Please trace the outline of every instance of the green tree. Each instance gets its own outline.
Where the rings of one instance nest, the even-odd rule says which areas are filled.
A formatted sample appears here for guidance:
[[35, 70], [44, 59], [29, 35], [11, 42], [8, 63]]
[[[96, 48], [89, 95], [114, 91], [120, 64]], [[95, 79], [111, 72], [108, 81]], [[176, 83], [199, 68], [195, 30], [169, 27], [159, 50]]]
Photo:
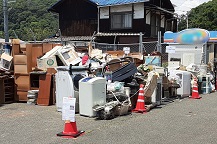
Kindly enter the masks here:
[[[204, 3], [195, 8], [193, 8], [188, 16], [188, 20], [189, 28], [200, 28], [205, 29], [210, 31], [214, 31], [217, 30], [217, 0], [213, 0], [206, 3]], [[184, 16], [182, 16], [181, 21], [179, 24], [179, 30], [187, 29], [186, 28], [186, 17]]]
[[[54, 4], [54, 3], [58, 1], [59, 0], [16, 0], [16, 2], [10, 3], [8, 5], [8, 13], [9, 11], [8, 17], [9, 25], [8, 23], [9, 35], [10, 38], [15, 37], [14, 32], [15, 31], [18, 37], [23, 40], [28, 41], [30, 41], [35, 40], [34, 39], [30, 30], [30, 29], [34, 32], [36, 39], [36, 40], [40, 41], [52, 35], [57, 31], [58, 27], [58, 15], [49, 12], [46, 10]], [[0, 13], [2, 13], [2, 17], [0, 17], [0, 37], [4, 38], [4, 20], [3, 13], [2, 9], [0, 9]], [[1, 8], [2, 6], [2, 1], [0, 4]]]

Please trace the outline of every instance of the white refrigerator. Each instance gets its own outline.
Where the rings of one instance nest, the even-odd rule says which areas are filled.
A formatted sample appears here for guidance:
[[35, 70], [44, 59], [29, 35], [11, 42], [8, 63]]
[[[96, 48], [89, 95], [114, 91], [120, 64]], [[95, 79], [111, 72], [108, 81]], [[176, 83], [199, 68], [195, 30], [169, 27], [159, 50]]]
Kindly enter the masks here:
[[177, 89], [177, 95], [181, 96], [181, 98], [182, 98], [190, 96], [191, 92], [191, 73], [186, 71], [177, 70], [173, 71], [175, 72], [175, 74], [179, 77], [180, 81], [179, 80], [180, 88]]

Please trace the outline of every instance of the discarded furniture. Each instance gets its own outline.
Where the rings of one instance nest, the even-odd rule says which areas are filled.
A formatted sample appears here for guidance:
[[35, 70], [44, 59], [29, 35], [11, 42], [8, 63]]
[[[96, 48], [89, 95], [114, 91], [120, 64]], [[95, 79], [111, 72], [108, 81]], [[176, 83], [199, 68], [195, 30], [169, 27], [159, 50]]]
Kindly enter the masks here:
[[75, 111], [78, 112], [79, 110], [79, 100], [78, 95], [79, 87], [79, 83], [78, 83], [81, 78], [87, 77], [88, 74], [87, 73], [88, 68], [81, 66], [60, 66], [58, 67], [57, 68], [57, 73], [55, 74], [56, 92], [56, 103], [57, 111], [62, 111], [63, 99], [63, 97], [72, 97], [76, 98], [76, 104]]
[[59, 45], [60, 44], [43, 43], [37, 44], [13, 44], [12, 47], [12, 52], [14, 67], [14, 72], [15, 82], [17, 86], [17, 93], [15, 97], [15, 100], [18, 101], [27, 101], [27, 98], [28, 90], [33, 89], [38, 89], [37, 86], [30, 85], [30, 72], [32, 72], [37, 66], [37, 58], [41, 56], [45, 53], [47, 52], [57, 45]]
[[13, 77], [3, 76], [4, 77], [0, 77], [0, 104], [9, 103], [14, 102], [15, 86], [14, 82], [14, 78]]
[[51, 81], [52, 75], [47, 73], [48, 74], [40, 75], [39, 78], [39, 91], [38, 95], [37, 104], [42, 106], [46, 106], [50, 105], [50, 101], [51, 85]]

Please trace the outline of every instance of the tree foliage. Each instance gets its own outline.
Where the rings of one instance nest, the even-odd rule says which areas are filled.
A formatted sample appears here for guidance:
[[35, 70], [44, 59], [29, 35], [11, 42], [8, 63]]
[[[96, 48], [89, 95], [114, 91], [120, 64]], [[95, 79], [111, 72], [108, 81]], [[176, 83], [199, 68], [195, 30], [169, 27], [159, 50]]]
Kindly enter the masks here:
[[[58, 28], [58, 15], [53, 13], [48, 12], [47, 9], [53, 5], [54, 3], [58, 1], [59, 0], [16, 0], [16, 2], [10, 2], [10, 0], [7, 1], [9, 1], [8, 6], [8, 28], [9, 36], [10, 38], [14, 38], [16, 34], [20, 39], [28, 41], [34, 40], [33, 32], [38, 41], [42, 40], [52, 35], [54, 35]], [[0, 9], [0, 13], [2, 13], [2, 17], [0, 19], [0, 37], [4, 38], [4, 23], [3, 10], [4, 9]], [[1, 8], [2, 8], [3, 3], [0, 3]]]
[[[188, 18], [188, 22], [189, 28], [200, 28], [205, 29], [210, 31], [214, 31], [217, 30], [217, 0], [213, 0], [208, 2], [198, 6], [198, 7], [192, 9], [189, 13]], [[186, 21], [186, 17], [187, 16], [183, 15], [181, 16], [181, 20], [179, 24], [179, 30], [187, 29], [186, 28], [187, 23]]]

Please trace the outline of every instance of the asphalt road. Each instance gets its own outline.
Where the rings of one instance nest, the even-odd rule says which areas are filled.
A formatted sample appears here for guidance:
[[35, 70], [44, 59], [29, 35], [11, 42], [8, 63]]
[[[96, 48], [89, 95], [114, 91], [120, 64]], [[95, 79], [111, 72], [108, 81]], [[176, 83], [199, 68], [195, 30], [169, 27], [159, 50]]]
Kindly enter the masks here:
[[175, 100], [171, 103], [167, 103], [156, 108], [145, 114], [135, 113], [125, 116], [121, 116], [111, 120], [96, 120], [93, 118], [84, 117], [77, 114], [76, 117], [77, 128], [85, 131], [85, 134], [75, 139], [69, 139], [58, 137], [55, 135], [63, 130], [64, 123], [61, 119], [61, 113], [57, 112], [55, 106], [51, 106], [45, 107], [46, 106], [29, 105], [25, 103], [17, 103], [2, 105], [0, 108], [0, 144], [70, 144], [74, 143], [85, 144], [130, 144], [134, 143], [139, 144], [217, 144], [217, 93], [210, 93], [212, 94], [202, 95], [202, 99], [196, 100], [187, 98], [180, 100]]

